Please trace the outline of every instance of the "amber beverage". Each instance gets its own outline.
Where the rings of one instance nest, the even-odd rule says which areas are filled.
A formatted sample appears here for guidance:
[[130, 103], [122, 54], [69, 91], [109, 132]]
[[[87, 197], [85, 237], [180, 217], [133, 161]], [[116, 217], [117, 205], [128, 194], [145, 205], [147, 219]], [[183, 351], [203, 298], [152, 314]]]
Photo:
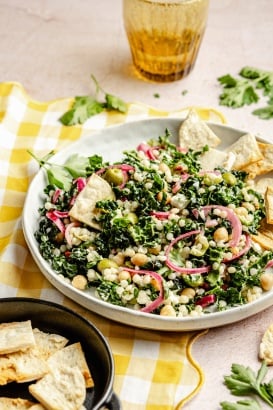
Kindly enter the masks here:
[[193, 68], [195, 63], [206, 26], [209, 4], [209, 0], [123, 0], [123, 10], [124, 24], [128, 39], [134, 65], [139, 73], [146, 78], [154, 81], [165, 82], [178, 80], [188, 75]]

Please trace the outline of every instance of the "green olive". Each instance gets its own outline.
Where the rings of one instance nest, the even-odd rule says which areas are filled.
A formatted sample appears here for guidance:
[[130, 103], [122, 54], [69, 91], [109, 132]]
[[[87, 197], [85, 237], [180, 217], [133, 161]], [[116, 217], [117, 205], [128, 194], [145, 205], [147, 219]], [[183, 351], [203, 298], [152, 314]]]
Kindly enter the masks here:
[[108, 268], [118, 268], [118, 264], [114, 261], [110, 259], [106, 258], [104, 258], [99, 261], [97, 265], [97, 268], [99, 272], [104, 272], [102, 271]]
[[197, 257], [203, 256], [206, 252], [209, 247], [209, 243], [207, 238], [205, 236], [198, 234], [193, 245], [189, 253]]
[[215, 185], [219, 184], [222, 180], [222, 176], [217, 174], [211, 173], [213, 174], [205, 174], [203, 179], [203, 183], [208, 186]]
[[134, 212], [130, 212], [129, 214], [128, 212], [127, 218], [132, 225], [133, 223], [133, 225], [137, 223], [138, 222], [138, 218], [136, 214]]
[[231, 172], [227, 172], [223, 174], [223, 178], [227, 185], [232, 186], [233, 186], [237, 183], [237, 179]]
[[182, 275], [183, 281], [187, 284], [185, 285], [190, 286], [194, 288], [201, 286], [204, 284], [204, 279], [202, 275], [196, 274], [184, 274], [186, 275]]
[[112, 184], [117, 186], [121, 184], [122, 184], [124, 178], [123, 177], [123, 173], [121, 169], [117, 168], [108, 168], [105, 173], [104, 176], [107, 182], [112, 183]]

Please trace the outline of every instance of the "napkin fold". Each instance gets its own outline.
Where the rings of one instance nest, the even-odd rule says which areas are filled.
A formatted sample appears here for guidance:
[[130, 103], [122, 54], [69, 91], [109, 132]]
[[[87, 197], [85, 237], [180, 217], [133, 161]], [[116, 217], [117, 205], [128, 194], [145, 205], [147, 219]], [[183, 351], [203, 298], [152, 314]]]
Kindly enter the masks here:
[[[191, 106], [171, 112], [161, 111], [140, 103], [130, 103], [126, 114], [105, 111], [92, 117], [83, 124], [71, 127], [63, 126], [59, 120], [62, 114], [71, 107], [73, 99], [68, 98], [45, 102], [35, 101], [29, 96], [21, 84], [14, 82], [0, 83], [0, 297], [30, 297], [49, 300], [68, 306], [95, 324], [102, 332], [107, 339], [113, 352], [115, 364], [115, 378], [114, 389], [121, 401], [124, 410], [178, 410], [197, 393], [203, 384], [204, 376], [203, 371], [191, 355], [191, 346], [204, 331], [180, 332], [163, 332], [139, 329], [126, 326], [96, 315], [65, 297], [45, 279], [32, 258], [25, 241], [21, 224], [21, 215], [27, 189], [38, 168], [27, 151], [33, 151], [39, 158], [52, 150], [58, 151], [84, 136], [92, 137], [92, 133], [110, 126], [147, 118], [166, 117], [185, 118]], [[225, 119], [220, 112], [212, 108], [194, 107], [202, 119], [225, 124]]]

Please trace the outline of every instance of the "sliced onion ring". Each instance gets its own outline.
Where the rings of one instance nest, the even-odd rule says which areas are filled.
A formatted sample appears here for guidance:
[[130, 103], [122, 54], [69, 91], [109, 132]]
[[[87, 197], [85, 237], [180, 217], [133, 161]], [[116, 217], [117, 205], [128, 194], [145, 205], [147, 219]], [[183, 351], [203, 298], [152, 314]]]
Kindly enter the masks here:
[[146, 270], [137, 270], [125, 267], [122, 267], [122, 270], [128, 271], [131, 275], [137, 274], [148, 275], [152, 277], [156, 280], [159, 285], [159, 294], [157, 298], [148, 305], [141, 309], [139, 310], [143, 312], [149, 313], [155, 310], [161, 304], [164, 299], [163, 282], [162, 276], [155, 272]]
[[230, 223], [231, 223], [232, 227], [232, 237], [230, 241], [229, 242], [229, 246], [232, 247], [236, 247], [238, 244], [240, 240], [242, 233], [242, 225], [240, 220], [233, 210], [225, 206], [219, 205], [207, 205], [202, 207], [202, 210], [204, 210], [206, 216], [211, 209], [218, 209], [227, 213], [227, 218]]
[[206, 273], [210, 270], [210, 266], [206, 266], [197, 268], [189, 268], [181, 267], [177, 265], [170, 260], [170, 253], [174, 245], [181, 240], [190, 236], [194, 235], [198, 235], [201, 231], [199, 230], [194, 230], [180, 235], [171, 242], [168, 246], [165, 253], [166, 259], [166, 265], [170, 268], [177, 272], [179, 272], [185, 274], [195, 274]]
[[[249, 235], [245, 233], [246, 239], [244, 248], [239, 251], [238, 253], [234, 254], [233, 255], [231, 258], [224, 258], [223, 261], [225, 263], [227, 263], [236, 259], [237, 259], [246, 253], [247, 253], [251, 246], [251, 239]], [[272, 263], [273, 265], [273, 262]]]

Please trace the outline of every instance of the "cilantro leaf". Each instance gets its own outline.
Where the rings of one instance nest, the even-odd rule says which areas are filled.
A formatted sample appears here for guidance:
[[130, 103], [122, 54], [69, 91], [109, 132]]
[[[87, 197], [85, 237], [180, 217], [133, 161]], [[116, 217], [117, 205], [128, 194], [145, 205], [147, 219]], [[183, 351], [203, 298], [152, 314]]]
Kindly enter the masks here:
[[65, 169], [75, 178], [83, 176], [86, 176], [86, 169], [89, 165], [89, 161], [87, 157], [80, 156], [77, 154], [72, 154], [64, 164]]
[[219, 101], [220, 105], [224, 105], [229, 107], [236, 108], [255, 103], [260, 100], [261, 95], [268, 98], [266, 106], [253, 111], [252, 113], [262, 119], [267, 120], [273, 118], [273, 71], [268, 71], [248, 66], [244, 66], [239, 73], [240, 78], [236, 78], [228, 74], [227, 74], [218, 78], [219, 83], [223, 86], [223, 90], [219, 97]]
[[64, 168], [59, 166], [54, 166], [54, 164], [51, 168], [46, 170], [49, 184], [54, 185], [63, 190], [67, 191], [69, 190], [71, 186], [72, 180], [71, 174]]
[[263, 89], [264, 93], [264, 95], [268, 96], [273, 97], [273, 72], [263, 70], [247, 66], [243, 68], [242, 69], [239, 74], [243, 77], [247, 79], [251, 79], [256, 81], [256, 87], [259, 88]]
[[225, 401], [220, 403], [221, 406], [223, 410], [261, 410], [261, 408], [259, 404], [256, 400], [252, 399], [244, 399], [246, 400], [242, 400], [235, 402], [237, 403], [233, 403]]
[[[125, 113], [127, 109], [126, 103], [120, 98], [104, 91], [99, 84], [96, 79], [92, 74], [91, 77], [94, 82], [96, 86], [96, 91], [94, 97], [90, 96], [79, 96], [75, 97], [72, 107], [59, 118], [60, 122], [64, 125], [69, 126], [73, 125], [82, 124], [91, 117], [101, 112], [105, 109], [112, 110], [116, 110], [122, 113]], [[98, 94], [101, 92], [104, 96], [104, 100], [99, 102], [98, 98]]]
[[[255, 394], [273, 408], [273, 390], [272, 388], [273, 384], [272, 380], [267, 384], [263, 382], [268, 370], [267, 366], [264, 361], [256, 374], [250, 367], [246, 367], [242, 365], [238, 364], [232, 364], [231, 368], [232, 372], [230, 376], [225, 376], [224, 379], [226, 385], [231, 392], [233, 394], [237, 396], [246, 395], [251, 395]], [[237, 410], [237, 407], [234, 407], [234, 410]], [[225, 410], [229, 410], [226, 406]]]
[[69, 125], [82, 124], [90, 117], [103, 111], [104, 106], [92, 97], [88, 96], [83, 96], [81, 97], [76, 97], [71, 109], [64, 114], [60, 119], [63, 125]]
[[220, 96], [220, 104], [223, 105], [235, 108], [241, 107], [245, 105], [249, 105], [253, 103], [258, 101], [259, 97], [255, 91], [252, 85], [251, 86], [247, 80], [236, 79], [228, 74], [218, 78], [218, 81], [223, 85], [224, 89], [223, 93]]
[[35, 154], [30, 151], [27, 152], [38, 162], [39, 166], [45, 168], [47, 175], [49, 184], [57, 187], [66, 191], [70, 189], [72, 182], [73, 178], [84, 177], [87, 175], [87, 169], [89, 165], [89, 158], [81, 156], [77, 154], [71, 155], [66, 161], [63, 165], [56, 164], [49, 162], [49, 160], [55, 152], [51, 150], [48, 154], [41, 158], [38, 158]]
[[120, 98], [110, 94], [105, 94], [106, 104], [106, 106], [109, 110], [110, 109], [116, 110], [120, 112], [125, 113], [127, 109], [125, 102], [121, 99]]
[[254, 110], [252, 113], [257, 116], [261, 119], [269, 119], [273, 118], [273, 101], [272, 99], [272, 103], [267, 105], [267, 106]]

